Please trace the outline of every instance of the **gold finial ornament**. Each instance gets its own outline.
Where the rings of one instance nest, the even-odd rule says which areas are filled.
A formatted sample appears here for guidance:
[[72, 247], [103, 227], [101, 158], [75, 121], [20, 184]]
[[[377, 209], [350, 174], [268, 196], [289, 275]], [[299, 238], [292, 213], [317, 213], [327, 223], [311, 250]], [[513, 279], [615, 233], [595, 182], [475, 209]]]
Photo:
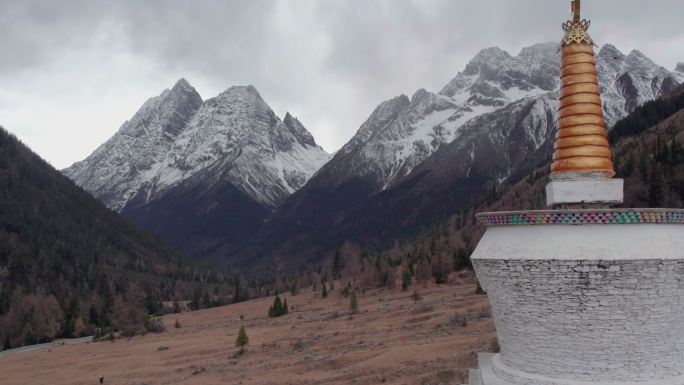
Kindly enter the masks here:
[[553, 163], [551, 169], [552, 177], [561, 177], [565, 174], [578, 174], [609, 178], [615, 175], [606, 133], [593, 48], [594, 42], [586, 32], [591, 22], [580, 18], [580, 0], [572, 0], [573, 20], [562, 25], [566, 33], [560, 47], [562, 53], [561, 76], [560, 107]]
[[581, 19], [581, 5], [580, 0], [573, 0], [571, 3], [572, 20], [567, 21], [562, 24], [562, 29], [566, 32], [559, 47], [559, 51], [565, 47], [572, 44], [589, 44], [593, 47], [594, 43], [588, 32], [591, 22], [585, 19]]

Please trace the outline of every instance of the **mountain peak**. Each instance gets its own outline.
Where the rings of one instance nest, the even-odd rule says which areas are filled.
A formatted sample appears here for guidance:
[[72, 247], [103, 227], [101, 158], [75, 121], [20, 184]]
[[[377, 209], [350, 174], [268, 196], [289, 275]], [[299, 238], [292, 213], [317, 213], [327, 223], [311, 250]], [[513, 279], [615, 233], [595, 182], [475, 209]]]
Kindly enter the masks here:
[[217, 96], [209, 100], [209, 105], [222, 106], [226, 108], [233, 108], [237, 106], [249, 106], [265, 112], [272, 115], [271, 109], [266, 102], [261, 96], [255, 87], [251, 85], [238, 85], [236, 86], [231, 86]]
[[464, 74], [469, 75], [475, 75], [483, 71], [483, 69], [499, 66], [498, 64], [511, 58], [511, 55], [498, 47], [489, 47], [478, 52], [465, 67]]
[[173, 89], [179, 88], [194, 89], [188, 81], [184, 78], [180, 78], [175, 84], [173, 87]]
[[173, 86], [170, 91], [165, 91], [161, 95], [165, 95], [167, 99], [170, 98], [174, 99], [178, 98], [192, 100], [192, 103], [198, 106], [202, 101], [202, 99], [198, 92], [192, 87], [188, 81], [181, 77]]
[[646, 58], [646, 56], [639, 50], [635, 49], [631, 51], [628, 56], [638, 57], [642, 57]]
[[383, 102], [375, 109], [371, 115], [371, 117], [379, 118], [384, 116], [393, 115], [409, 106], [411, 102], [407, 95], [403, 94]]
[[301, 143], [313, 147], [317, 146], [315, 140], [311, 134], [296, 117], [292, 116], [289, 112], [286, 112], [283, 122], [287, 128], [297, 139]]
[[613, 45], [611, 44], [605, 44], [600, 50], [598, 54], [598, 56], [604, 59], [614, 60], [618, 60], [624, 58], [625, 56], [622, 52]]
[[221, 93], [221, 95], [224, 94], [247, 94], [256, 96], [261, 97], [257, 89], [252, 85], [236, 85], [230, 87]]
[[414, 104], [423, 99], [430, 96], [429, 92], [423, 88], [421, 88], [416, 91], [411, 98], [411, 103]]
[[393, 122], [411, 105], [411, 101], [405, 94], [401, 95], [385, 101], [376, 107], [351, 140], [346, 144], [342, 148], [338, 153], [346, 154], [361, 146], [371, 138], [379, 133]]
[[684, 63], [680, 62], [676, 64], [675, 71], [677, 72], [684, 73]]
[[650, 67], [656, 66], [656, 64], [649, 58], [640, 51], [638, 50], [632, 50], [627, 56], [628, 61], [639, 66]]
[[554, 42], [548, 42], [544, 43], [538, 43], [528, 47], [523, 48], [518, 55], [519, 57], [526, 58], [531, 58], [548, 57], [558, 55], [558, 43]]
[[475, 56], [472, 60], [487, 59], [495, 59], [504, 60], [511, 57], [509, 53], [496, 46], [492, 46], [494, 47], [490, 47], [480, 50]]

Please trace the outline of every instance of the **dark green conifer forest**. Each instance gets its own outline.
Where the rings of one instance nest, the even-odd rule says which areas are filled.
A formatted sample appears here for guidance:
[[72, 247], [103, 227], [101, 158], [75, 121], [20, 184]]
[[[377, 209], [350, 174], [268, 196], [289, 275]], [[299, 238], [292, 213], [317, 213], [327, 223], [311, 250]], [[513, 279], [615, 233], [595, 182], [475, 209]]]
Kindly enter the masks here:
[[91, 335], [98, 329], [134, 332], [143, 325], [146, 315], [163, 312], [161, 301], [189, 298], [195, 290], [208, 291], [210, 287], [222, 285], [227, 279], [222, 275], [193, 263], [177, 251], [164, 245], [148, 234], [125, 221], [78, 187], [6, 131], [0, 126], [0, 347], [5, 349], [22, 345], [49, 341], [55, 338]]

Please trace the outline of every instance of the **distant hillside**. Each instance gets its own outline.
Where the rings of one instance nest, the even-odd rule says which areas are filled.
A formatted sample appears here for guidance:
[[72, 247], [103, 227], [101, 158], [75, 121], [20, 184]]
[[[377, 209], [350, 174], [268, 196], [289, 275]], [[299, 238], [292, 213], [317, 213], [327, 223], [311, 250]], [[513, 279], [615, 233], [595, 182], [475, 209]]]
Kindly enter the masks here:
[[159, 301], [177, 298], [190, 298], [203, 280], [206, 290], [224, 278], [187, 261], [183, 255], [123, 220], [52, 167], [0, 126], [0, 347], [5, 348], [50, 340], [56, 338], [91, 334], [96, 326], [119, 329], [140, 326], [146, 314], [158, 311]]

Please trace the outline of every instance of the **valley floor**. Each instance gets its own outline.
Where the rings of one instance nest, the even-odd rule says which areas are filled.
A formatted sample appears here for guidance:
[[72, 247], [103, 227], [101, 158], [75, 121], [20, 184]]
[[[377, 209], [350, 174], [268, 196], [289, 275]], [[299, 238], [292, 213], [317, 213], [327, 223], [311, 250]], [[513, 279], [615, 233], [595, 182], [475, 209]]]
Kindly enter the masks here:
[[[105, 384], [279, 384], [456, 384], [467, 383], [467, 369], [476, 367], [476, 352], [494, 350], [496, 337], [486, 295], [475, 295], [475, 284], [471, 274], [453, 280], [452, 284], [419, 289], [422, 299], [416, 303], [411, 297], [412, 291], [380, 289], [369, 291], [359, 297], [359, 314], [350, 316], [348, 312], [349, 299], [341, 296], [337, 289], [324, 299], [308, 290], [295, 296], [286, 295], [289, 305], [296, 308], [287, 315], [273, 319], [266, 316], [273, 298], [258, 299], [232, 305], [163, 317], [167, 327], [166, 332], [107, 342], [58, 345], [45, 349], [0, 357], [1, 383], [6, 384], [97, 384], [99, 375], [105, 376]], [[241, 324], [245, 326], [249, 339], [245, 354], [240, 356], [233, 344]], [[173, 328], [177, 318], [182, 328]]]

